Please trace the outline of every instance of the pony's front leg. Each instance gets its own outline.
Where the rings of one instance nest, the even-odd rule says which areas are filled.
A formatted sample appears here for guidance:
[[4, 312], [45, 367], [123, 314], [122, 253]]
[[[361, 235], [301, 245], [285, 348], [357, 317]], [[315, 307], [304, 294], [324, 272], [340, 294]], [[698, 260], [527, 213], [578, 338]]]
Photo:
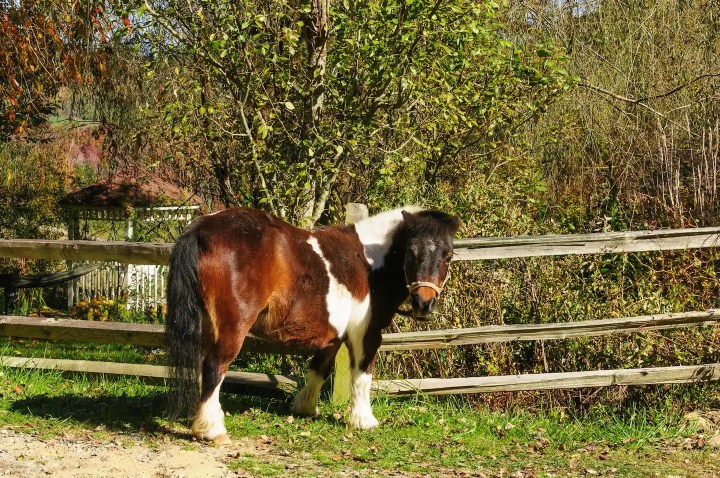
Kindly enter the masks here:
[[379, 425], [378, 420], [373, 415], [370, 402], [370, 394], [372, 379], [372, 374], [368, 371], [364, 371], [353, 367], [352, 372], [351, 399], [351, 408], [349, 420], [349, 425], [354, 428], [359, 429], [370, 429]]
[[309, 370], [305, 378], [305, 386], [298, 394], [295, 399], [292, 410], [296, 414], [306, 416], [313, 416], [318, 414], [318, 401], [320, 392], [323, 384], [329, 377], [333, 369], [335, 357], [342, 342], [338, 341], [328, 347], [317, 352], [311, 361]]
[[370, 396], [372, 381], [372, 372], [377, 352], [381, 342], [381, 331], [372, 331], [368, 330], [363, 340], [351, 346], [353, 358], [351, 365], [352, 380], [351, 387], [351, 407], [349, 419], [349, 426], [358, 429], [370, 429], [379, 425], [378, 420], [373, 415], [370, 402]]

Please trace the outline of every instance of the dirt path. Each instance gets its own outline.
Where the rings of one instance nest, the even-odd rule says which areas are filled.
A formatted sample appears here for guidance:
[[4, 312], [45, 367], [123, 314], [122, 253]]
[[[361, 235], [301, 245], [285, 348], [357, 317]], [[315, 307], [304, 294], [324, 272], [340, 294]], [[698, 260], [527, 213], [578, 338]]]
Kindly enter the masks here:
[[[218, 478], [263, 476], [255, 470], [245, 470], [237, 466], [237, 458], [248, 460], [253, 463], [272, 463], [280, 468], [281, 476], [325, 475], [327, 471], [305, 456], [292, 456], [274, 451], [266, 439], [250, 438], [234, 439], [231, 445], [216, 448], [212, 446], [168, 438], [149, 441], [136, 434], [101, 431], [97, 437], [87, 434], [70, 434], [61, 437], [43, 438], [39, 432], [19, 432], [10, 427], [0, 428], [0, 477], [27, 478], [129, 478]], [[396, 478], [415, 478], [422, 475], [413, 473], [366, 470], [360, 471], [349, 469], [333, 472], [332, 476], [349, 477], [382, 476]], [[456, 476], [453, 472], [440, 476]], [[231, 467], [232, 462], [236, 462], [236, 467]]]
[[129, 435], [100, 440], [89, 437], [71, 436], [43, 439], [36, 435], [17, 432], [11, 429], [0, 429], [0, 476], [30, 478], [40, 477], [75, 478], [124, 478], [128, 477], [157, 478], [212, 478], [244, 476], [242, 472], [230, 471], [227, 464], [233, 457], [257, 453], [257, 447], [248, 441], [236, 441], [231, 446], [219, 448], [185, 445], [178, 443], [149, 443]]
[[[536, 477], [543, 474], [537, 466], [530, 466], [507, 474], [504, 467], [511, 462], [500, 463], [494, 471], [443, 469], [428, 463], [426, 473], [415, 473], [377, 469], [370, 466], [333, 468], [331, 472], [305, 453], [293, 454], [273, 447], [271, 438], [262, 436], [235, 439], [232, 444], [219, 448], [169, 436], [149, 437], [140, 433], [108, 431], [101, 427], [93, 431], [69, 433], [65, 435], [48, 437], [37, 429], [19, 431], [11, 426], [0, 427], [0, 477], [27, 478], [51, 477], [64, 478], [218, 478], [264, 476], [270, 475], [290, 477], [322, 476], [416, 478], [430, 474], [441, 477], [483, 477], [498, 476], [522, 478]], [[701, 439], [707, 447], [712, 439], [689, 438], [651, 456], [623, 456], [624, 450], [613, 451], [605, 458], [609, 464], [606, 476], [616, 478], [622, 476], [613, 465], [632, 464], [631, 469], [637, 469], [635, 461], [646, 462], [647, 473], [636, 471], [632, 476], [675, 477], [717, 477], [716, 453], [710, 455], [710, 462], [696, 456], [693, 463], [683, 451], [697, 448]], [[587, 476], [599, 473], [573, 465], [574, 458], [565, 469], [560, 465], [557, 476]], [[685, 474], [650, 473], [658, 464], [659, 459], [680, 465]], [[713, 448], [720, 447], [720, 443], [712, 443]]]

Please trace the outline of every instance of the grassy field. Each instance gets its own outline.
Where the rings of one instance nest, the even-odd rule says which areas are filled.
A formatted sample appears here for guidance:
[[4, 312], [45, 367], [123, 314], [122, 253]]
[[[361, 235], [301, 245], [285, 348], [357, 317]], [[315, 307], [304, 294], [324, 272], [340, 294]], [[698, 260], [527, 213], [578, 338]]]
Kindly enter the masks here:
[[[579, 416], [553, 409], [535, 412], [502, 413], [475, 406], [463, 398], [435, 399], [420, 396], [402, 399], [375, 398], [373, 407], [382, 427], [372, 431], [358, 432], [345, 429], [346, 410], [323, 403], [319, 418], [290, 417], [290, 398], [262, 398], [225, 394], [221, 400], [228, 415], [227, 426], [233, 437], [249, 441], [251, 450], [228, 456], [225, 466], [243, 476], [327, 476], [331, 475], [536, 477], [569, 476], [662, 477], [720, 477], [719, 450], [710, 445], [710, 436], [720, 428], [715, 411], [700, 412], [709, 419], [705, 430], [695, 422], [687, 424], [679, 411], [669, 404], [618, 411], [591, 410]], [[33, 372], [6, 368], [0, 371], [0, 427], [29, 433], [47, 440], [57, 436], [92, 436], [95, 440], [121, 442], [127, 437], [139, 438], [147, 448], [160, 447], [169, 440], [202, 450], [211, 446], [191, 441], [182, 424], [170, 423], [164, 418], [165, 388], [146, 385], [136, 380], [106, 380], [79, 375], [68, 377], [55, 372]], [[715, 385], [707, 385], [708, 403], [720, 403], [720, 389]]]

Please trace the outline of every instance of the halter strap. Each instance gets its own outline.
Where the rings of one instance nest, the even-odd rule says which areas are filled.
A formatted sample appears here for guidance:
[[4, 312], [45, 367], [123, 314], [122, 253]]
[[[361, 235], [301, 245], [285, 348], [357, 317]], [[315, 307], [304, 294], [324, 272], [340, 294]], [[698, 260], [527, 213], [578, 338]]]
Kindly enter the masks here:
[[450, 275], [449, 269], [447, 274], [441, 286], [439, 286], [431, 282], [419, 281], [413, 282], [407, 286], [410, 294], [421, 287], [428, 287], [432, 289], [439, 295], [443, 290], [445, 285], [449, 279]]
[[428, 287], [434, 290], [439, 294], [443, 291], [443, 288], [438, 286], [432, 282], [418, 281], [407, 285], [410, 294], [411, 293], [418, 289], [422, 287]]

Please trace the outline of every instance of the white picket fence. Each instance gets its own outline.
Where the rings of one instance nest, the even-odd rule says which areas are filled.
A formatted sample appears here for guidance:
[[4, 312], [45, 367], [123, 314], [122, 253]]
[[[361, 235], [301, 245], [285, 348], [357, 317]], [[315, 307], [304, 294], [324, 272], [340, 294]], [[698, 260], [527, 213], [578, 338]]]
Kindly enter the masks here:
[[[165, 305], [167, 269], [167, 265], [141, 265], [124, 262], [86, 262], [85, 264], [98, 264], [99, 268], [67, 284], [67, 305], [70, 309], [79, 302], [96, 298], [124, 300], [128, 310], [137, 311], [159, 310]], [[121, 240], [132, 240], [141, 232], [156, 230], [155, 234], [162, 232], [160, 240], [167, 240], [178, 235], [200, 211], [200, 207], [196, 205], [122, 209], [120, 208], [96, 207], [81, 206], [68, 207], [69, 239], [76, 239], [79, 233], [81, 223], [86, 224], [93, 221], [108, 225], [120, 223], [124, 224], [121, 230], [108, 226], [101, 238], [96, 240], [98, 244]], [[68, 261], [68, 268], [72, 269], [77, 266], [78, 262]]]
[[75, 280], [68, 288], [68, 305], [72, 307], [81, 301], [89, 301], [95, 298], [118, 299], [124, 301], [128, 310], [137, 311], [157, 310], [165, 304], [166, 292], [167, 265], [143, 265], [112, 262], [105, 262], [99, 268]]

